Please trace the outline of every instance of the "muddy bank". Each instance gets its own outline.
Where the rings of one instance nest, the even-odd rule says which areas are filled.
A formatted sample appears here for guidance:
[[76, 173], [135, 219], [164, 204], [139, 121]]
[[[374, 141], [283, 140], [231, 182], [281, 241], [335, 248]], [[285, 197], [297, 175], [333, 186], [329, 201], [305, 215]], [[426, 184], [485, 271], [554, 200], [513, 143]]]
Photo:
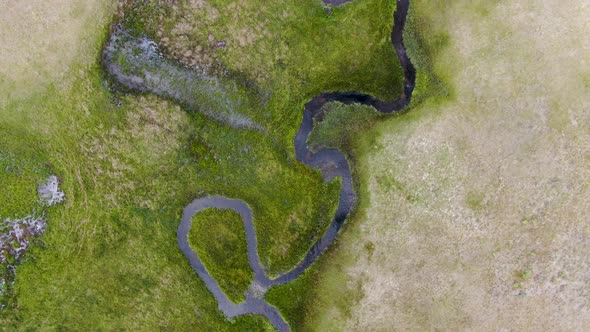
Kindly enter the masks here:
[[262, 126], [254, 121], [244, 111], [256, 109], [257, 105], [250, 104], [248, 99], [235, 97], [241, 95], [241, 90], [236, 82], [226, 81], [190, 70], [163, 58], [155, 42], [145, 37], [135, 37], [130, 35], [121, 26], [115, 27], [103, 49], [101, 61], [104, 69], [117, 84], [125, 89], [142, 93], [152, 93], [163, 97], [170, 98], [184, 105], [191, 110], [200, 112], [220, 122], [227, 124], [236, 129], [243, 128], [263, 130]]

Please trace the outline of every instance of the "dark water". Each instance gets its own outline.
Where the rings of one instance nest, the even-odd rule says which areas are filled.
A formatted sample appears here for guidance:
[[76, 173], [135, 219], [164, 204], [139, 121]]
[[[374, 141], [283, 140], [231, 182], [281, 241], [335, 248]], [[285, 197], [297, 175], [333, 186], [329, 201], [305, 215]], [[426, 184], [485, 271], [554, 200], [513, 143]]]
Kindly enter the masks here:
[[[245, 314], [261, 314], [268, 318], [279, 331], [288, 331], [289, 327], [276, 308], [268, 304], [263, 298], [270, 284], [270, 280], [265, 274], [259, 260], [257, 249], [257, 240], [250, 208], [241, 200], [230, 199], [222, 196], [212, 196], [195, 200], [184, 209], [181, 223], [177, 232], [177, 240], [180, 249], [188, 259], [191, 266], [203, 281], [218, 303], [218, 307], [228, 319]], [[222, 209], [231, 209], [239, 214], [243, 222], [246, 234], [249, 265], [254, 272], [254, 281], [246, 295], [246, 301], [238, 304], [233, 303], [220, 288], [217, 282], [209, 273], [196, 253], [190, 246], [188, 240], [188, 235], [192, 222], [192, 217], [199, 212], [210, 207]]]
[[[336, 177], [341, 177], [342, 185], [339, 195], [339, 204], [328, 228], [321, 238], [312, 246], [303, 259], [290, 271], [272, 280], [265, 274], [258, 255], [256, 234], [252, 218], [252, 212], [244, 201], [220, 196], [213, 196], [196, 199], [184, 209], [182, 220], [177, 233], [178, 246], [188, 259], [192, 267], [215, 298], [219, 308], [228, 319], [245, 314], [259, 314], [267, 317], [278, 331], [290, 331], [289, 326], [276, 308], [265, 301], [264, 296], [269, 287], [287, 283], [299, 277], [332, 244], [348, 217], [357, 200], [349, 163], [338, 149], [325, 148], [313, 153], [305, 144], [313, 128], [314, 121], [325, 103], [337, 101], [346, 104], [359, 104], [368, 105], [383, 113], [392, 113], [402, 110], [410, 101], [414, 87], [416, 71], [406, 53], [403, 41], [403, 33], [410, 0], [397, 0], [397, 8], [394, 14], [394, 24], [391, 35], [392, 44], [404, 73], [404, 86], [398, 99], [387, 101], [382, 101], [372, 96], [355, 92], [329, 92], [321, 94], [308, 102], [305, 106], [302, 122], [294, 140], [296, 159], [306, 165], [319, 169], [326, 182]], [[221, 289], [215, 279], [210, 275], [195, 251], [189, 246], [188, 238], [192, 217], [199, 212], [210, 207], [232, 210], [240, 214], [245, 227], [249, 264], [254, 272], [254, 280], [245, 296], [246, 300], [238, 304], [231, 302]], [[190, 94], [211, 91], [211, 79], [180, 71], [157, 56], [150, 41], [142, 39], [131, 39], [131, 44], [118, 44], [114, 34], [105, 47], [103, 54], [103, 64], [105, 68], [117, 82], [131, 89], [158, 94], [174, 98], [190, 105]], [[133, 56], [144, 71], [142, 75], [129, 75], [115, 58], [121, 54], [121, 47], [130, 49], [123, 52], [123, 56]], [[227, 110], [223, 116], [232, 120], [236, 127], [258, 127], [252, 121], [234, 114], [232, 105], [228, 105], [219, 100], [219, 107]], [[163, 65], [179, 79], [171, 81], [164, 77], [154, 76], [156, 67]], [[346, 0], [324, 0], [327, 4], [332, 2], [336, 4]]]

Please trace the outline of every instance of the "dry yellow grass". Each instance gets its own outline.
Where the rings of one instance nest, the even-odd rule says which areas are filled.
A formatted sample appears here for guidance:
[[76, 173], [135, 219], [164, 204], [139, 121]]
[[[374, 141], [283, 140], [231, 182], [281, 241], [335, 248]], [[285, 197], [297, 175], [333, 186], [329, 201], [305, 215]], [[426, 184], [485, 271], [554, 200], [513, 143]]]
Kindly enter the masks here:
[[58, 81], [64, 79], [72, 62], [76, 59], [88, 64], [96, 61], [96, 36], [102, 33], [106, 22], [110, 19], [114, 8], [114, 2], [106, 0], [87, 1], [83, 0], [59, 0], [37, 1], [3, 0], [1, 4], [0, 17], [0, 96], [10, 95], [28, 96], [36, 89], [51, 81]]
[[[363, 178], [369, 196], [357, 222], [342, 236], [340, 254], [357, 253], [352, 264], [346, 269], [349, 285], [361, 285], [363, 297], [351, 310], [348, 320], [335, 307], [327, 306], [320, 315], [322, 321], [343, 321], [341, 329], [370, 331], [459, 331], [534, 331], [587, 330], [590, 323], [590, 228], [588, 221], [590, 210], [590, 40], [590, 3], [577, 0], [515, 0], [474, 6], [468, 1], [454, 1], [443, 11], [435, 10], [425, 1], [413, 1], [412, 6], [437, 30], [449, 32], [451, 44], [434, 60], [436, 68], [443, 69], [456, 91], [456, 99], [442, 105], [426, 102], [411, 113], [383, 124], [367, 136], [379, 135], [377, 139], [363, 141], [369, 152], [360, 159], [360, 168], [367, 171]], [[319, 303], [330, 303], [329, 299], [320, 298]]]

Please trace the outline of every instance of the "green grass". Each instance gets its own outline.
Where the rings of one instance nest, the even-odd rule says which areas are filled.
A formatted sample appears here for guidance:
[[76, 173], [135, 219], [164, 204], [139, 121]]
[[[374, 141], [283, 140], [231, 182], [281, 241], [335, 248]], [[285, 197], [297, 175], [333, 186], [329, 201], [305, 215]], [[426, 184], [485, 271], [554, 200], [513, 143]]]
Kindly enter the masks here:
[[[522, 37], [528, 37], [536, 43], [541, 39], [538, 29], [523, 30], [529, 18], [521, 14], [520, 26], [512, 27], [510, 42], [500, 42], [493, 33], [505, 27], [505, 7], [493, 9], [491, 2], [484, 2], [494, 13], [494, 21], [485, 21], [466, 8], [472, 3], [457, 6], [451, 15], [443, 13], [449, 3], [442, 2], [412, 1], [406, 34], [407, 49], [418, 70], [418, 82], [409, 114], [377, 125], [358, 142], [354, 142], [359, 162], [361, 184], [359, 218], [353, 219], [340, 240], [347, 243], [335, 256], [347, 255], [356, 250], [356, 256], [344, 281], [364, 285], [352, 291], [358, 297], [367, 296], [358, 306], [343, 295], [350, 290], [334, 288], [331, 293], [322, 291], [334, 279], [344, 272], [323, 270], [314, 289], [321, 290], [307, 297], [304, 308], [315, 315], [303, 319], [308, 327], [319, 329], [322, 320], [336, 322], [333, 330], [387, 330], [394, 320], [400, 329], [431, 329], [460, 330], [468, 326], [484, 326], [488, 323], [479, 321], [480, 313], [487, 310], [501, 318], [499, 325], [517, 321], [519, 317], [532, 317], [541, 322], [544, 314], [559, 308], [544, 308], [533, 301], [524, 306], [521, 301], [513, 307], [505, 304], [514, 292], [498, 297], [494, 290], [504, 287], [502, 273], [518, 288], [525, 288], [527, 279], [538, 273], [538, 267], [514, 271], [506, 266], [516, 264], [521, 269], [524, 264], [516, 259], [524, 245], [527, 258], [554, 272], [554, 267], [545, 267], [546, 258], [563, 249], [573, 256], [585, 257], [582, 250], [559, 247], [552, 238], [553, 248], [536, 237], [526, 245], [519, 242], [522, 235], [511, 227], [501, 228], [525, 206], [538, 197], [551, 197], [546, 188], [534, 187], [539, 173], [548, 172], [563, 181], [562, 161], [566, 159], [573, 165], [581, 161], [570, 155], [565, 159], [560, 149], [546, 149], [550, 128], [562, 130], [562, 118], [556, 124], [551, 117], [539, 119], [527, 104], [514, 105], [522, 100], [534, 101], [561, 88], [548, 85], [529, 90], [525, 88], [531, 77], [543, 78], [549, 74], [537, 63], [556, 62], [552, 57], [538, 57]], [[495, 80], [492, 71], [515, 62], [521, 66], [519, 73], [504, 80]], [[551, 216], [560, 216], [563, 211], [575, 211], [585, 205], [573, 198], [565, 208], [560, 206], [564, 201], [555, 199]], [[423, 281], [454, 273], [460, 277], [442, 289]], [[531, 115], [525, 122], [535, 126], [533, 131], [512, 126], [514, 116]], [[525, 138], [539, 149], [523, 153], [512, 146]], [[477, 285], [478, 296], [490, 299], [483, 307], [473, 302], [473, 294], [462, 290]], [[386, 256], [385, 262], [371, 261], [370, 246], [366, 255], [361, 251], [370, 239], [377, 245], [372, 259]], [[519, 174], [511, 183], [501, 182], [501, 198], [494, 195], [497, 178], [508, 179], [513, 173]], [[490, 250], [486, 238], [510, 239], [512, 235], [520, 245], [512, 249], [512, 240], [503, 240]], [[449, 259], [457, 250], [487, 259]], [[482, 226], [481, 234], [466, 241], [471, 225]], [[577, 103], [565, 114], [565, 118], [584, 113]], [[498, 216], [484, 226], [480, 222], [491, 215]], [[352, 308], [356, 313], [350, 318], [342, 308]], [[572, 227], [575, 223], [571, 217], [565, 217], [565, 223]], [[477, 15], [487, 15], [487, 10], [477, 10]], [[336, 260], [324, 264], [329, 267], [338, 264]], [[511, 204], [504, 203], [503, 197], [511, 197]], [[534, 255], [529, 255], [530, 247], [537, 247]], [[543, 160], [542, 166], [534, 173], [539, 160]], [[458, 246], [444, 247], [449, 243], [462, 243]], [[526, 319], [518, 324], [530, 324], [531, 319]], [[549, 12], [537, 17], [552, 17]], [[583, 160], [575, 169], [583, 169]], [[583, 139], [571, 144], [583, 144]], [[524, 91], [515, 96], [513, 91]], [[553, 232], [543, 229], [545, 235]]]
[[[395, 5], [393, 1], [373, 1], [356, 2], [327, 11], [316, 1], [251, 1], [236, 3], [232, 1], [208, 1], [204, 7], [192, 7], [186, 0], [174, 6], [159, 8], [166, 13], [160, 20], [150, 1], [133, 7], [128, 25], [137, 26], [139, 22], [152, 22], [148, 24], [141, 24], [149, 35], [168, 46], [163, 49], [182, 63], [190, 65], [192, 59], [206, 57], [217, 60], [213, 72], [237, 79], [245, 85], [250, 86], [262, 101], [262, 106], [254, 111], [264, 123], [268, 123], [275, 137], [288, 147], [292, 144], [290, 140], [300, 119], [303, 103], [322, 91], [352, 90], [372, 93], [384, 98], [391, 98], [398, 95], [402, 82], [402, 74], [389, 39]], [[210, 34], [218, 41], [226, 41], [226, 47], [214, 48], [208, 40]], [[180, 53], [200, 47], [204, 49], [198, 55], [186, 57]], [[247, 43], [239, 41], [243, 34], [250, 35], [254, 40]]]
[[445, 10], [443, 3], [433, 2], [426, 4], [411, 4], [408, 13], [406, 27], [404, 31], [404, 43], [406, 47], [406, 51], [417, 71], [416, 83], [410, 107], [413, 108], [419, 105], [424, 101], [441, 103], [453, 99], [454, 95], [453, 87], [450, 83], [450, 74], [446, 67], [440, 65], [440, 63], [435, 64], [432, 59], [439, 54], [452, 43], [447, 31], [433, 28], [432, 17], [424, 17], [425, 13], [435, 13]]
[[[19, 219], [27, 217], [37, 218], [43, 213], [45, 206], [39, 197], [37, 191], [37, 187], [44, 182], [51, 173], [49, 165], [45, 164], [38, 151], [26, 146], [19, 145], [19, 140], [12, 136], [3, 135], [4, 139], [0, 144], [0, 233], [8, 232], [10, 228], [9, 220]], [[12, 254], [5, 254], [7, 261], [0, 264], [0, 308], [13, 301], [13, 292], [14, 272], [10, 267], [21, 262], [22, 258], [17, 259]], [[12, 246], [18, 247], [19, 241], [15, 239], [10, 241]], [[0, 128], [0, 136], [5, 131]], [[37, 242], [34, 238], [32, 242]]]
[[[271, 288], [265, 298], [269, 303], [278, 307], [294, 331], [317, 331], [336, 330], [337, 322], [326, 316], [324, 311], [318, 309], [335, 306], [347, 317], [350, 315], [350, 308], [363, 296], [358, 288], [348, 284], [345, 269], [352, 262], [348, 254], [342, 255], [338, 250], [340, 240], [337, 240], [334, 245], [325, 252], [312, 267], [305, 272], [302, 276], [290, 283]], [[336, 257], [335, 253], [341, 254]]]
[[[222, 80], [236, 80], [244, 93], [240, 98], [253, 98], [255, 102], [246, 112], [265, 125], [265, 132], [232, 129], [195, 112], [188, 113], [175, 103], [151, 96], [113, 94], [104, 87], [104, 77], [97, 61], [105, 31], [95, 33], [95, 42], [84, 57], [96, 59], [93, 63], [76, 62], [60, 81], [49, 82], [29, 97], [4, 100], [0, 109], [0, 127], [3, 136], [11, 138], [3, 153], [23, 156], [26, 164], [52, 164], [51, 171], [60, 176], [66, 197], [64, 204], [51, 208], [48, 214], [49, 226], [40, 246], [33, 246], [28, 261], [18, 268], [14, 299], [0, 315], [0, 323], [8, 329], [89, 330], [101, 329], [256, 330], [268, 328], [268, 321], [259, 317], [243, 317], [227, 323], [211, 296], [176, 246], [176, 231], [183, 207], [196, 197], [208, 194], [218, 194], [245, 200], [253, 210], [262, 263], [275, 275], [292, 267], [322, 233], [330, 220], [338, 198], [339, 181], [325, 185], [319, 173], [294, 161], [292, 140], [300, 122], [304, 103], [324, 90], [358, 90], [389, 99], [399, 93], [401, 73], [389, 41], [394, 1], [371, 1], [355, 2], [327, 13], [318, 1], [290, 2], [247, 1], [238, 9], [224, 9], [228, 2], [209, 2], [219, 7], [220, 19], [206, 28], [220, 39], [227, 38], [228, 47], [211, 50], [226, 73]], [[294, 300], [286, 291], [277, 290], [284, 299], [278, 305], [295, 325], [302, 327], [306, 318], [296, 311], [309, 300], [307, 277], [292, 284]], [[255, 24], [264, 23], [269, 31], [252, 44], [241, 46], [230, 43], [231, 33]], [[22, 178], [23, 194], [32, 194], [33, 181]], [[11, 96], [10, 83], [1, 83], [0, 90]], [[171, 15], [163, 25], [169, 29], [178, 17]], [[26, 200], [12, 211], [24, 211], [30, 207]], [[30, 147], [36, 156], [21, 153], [23, 147]], [[234, 20], [231, 13], [240, 13], [242, 20]], [[191, 36], [190, 43], [205, 41]], [[224, 248], [232, 243], [219, 241]], [[2, 195], [13, 195], [2, 188]], [[221, 277], [220, 283], [232, 282]], [[147, 30], [157, 25], [143, 25]]]
[[40, 200], [37, 193], [37, 187], [44, 182], [50, 173], [49, 168], [45, 165], [33, 154], [29, 154], [25, 151], [18, 151], [16, 154], [5, 149], [0, 148], [0, 188], [3, 188], [0, 192], [0, 220], [7, 218], [19, 218], [41, 212], [41, 207]]
[[381, 114], [372, 107], [358, 104], [347, 105], [337, 102], [331, 103], [324, 106], [325, 115], [321, 122], [316, 122], [313, 130], [308, 139], [308, 143], [313, 151], [323, 147], [330, 147], [337, 148], [343, 151], [350, 151], [353, 146], [353, 142], [357, 135], [372, 127], [379, 119], [386, 117]]
[[244, 227], [240, 215], [233, 211], [210, 208], [202, 211], [195, 215], [192, 220], [192, 225], [188, 235], [190, 245], [197, 253], [212, 277], [217, 280], [221, 288], [234, 304], [245, 300], [244, 295], [253, 279], [253, 272], [248, 264], [247, 245]]
[[[359, 242], [360, 231], [358, 226], [363, 220], [371, 202], [366, 198], [371, 196], [369, 191], [370, 169], [359, 169], [358, 158], [374, 150], [384, 148], [377, 143], [384, 130], [405, 131], [413, 129], [404, 125], [420, 118], [421, 114], [412, 113], [412, 110], [422, 104], [441, 105], [453, 98], [454, 93], [449, 82], [449, 74], [442, 68], [435, 67], [431, 60], [434, 55], [438, 54], [451, 43], [444, 31], [433, 36], [427, 21], [420, 20], [415, 7], [410, 6], [404, 39], [408, 54], [417, 69], [417, 80], [411, 103], [407, 109], [409, 113], [398, 116], [381, 115], [371, 108], [365, 106], [331, 103], [325, 106], [331, 111], [311, 134], [308, 141], [313, 148], [325, 147], [337, 147], [346, 152], [349, 156], [359, 195], [358, 206], [340, 235], [334, 246], [329, 249], [304, 276], [289, 284], [271, 289], [265, 298], [280, 308], [292, 327], [297, 331], [341, 330], [346, 328], [344, 324], [346, 320], [352, 318], [351, 311], [364, 296], [361, 280], [355, 285], [347, 275], [347, 268], [356, 262], [363, 253], [350, 251], [350, 247], [342, 244], [348, 242]], [[409, 202], [424, 199], [411, 193], [410, 188], [396, 180], [393, 176], [388, 174], [378, 178], [378, 184], [387, 190], [404, 191]], [[375, 243], [368, 242], [362, 248], [370, 260], [375, 250]]]
[[[163, 49], [187, 66], [194, 57], [183, 57], [177, 50], [192, 50], [200, 46], [215, 65], [211, 71], [221, 76], [220, 82], [237, 80], [242, 107], [239, 112], [264, 125], [265, 134], [254, 138], [258, 142], [268, 142], [268, 147], [257, 147], [262, 153], [252, 153], [258, 160], [251, 160], [252, 164], [263, 165], [261, 170], [248, 170], [248, 163], [243, 163], [239, 176], [231, 169], [218, 171], [224, 174], [236, 174], [231, 178], [233, 189], [217, 185], [218, 190], [227, 193], [239, 191], [239, 197], [249, 202], [255, 210], [257, 227], [262, 230], [260, 240], [260, 252], [262, 261], [273, 275], [287, 270], [302, 258], [309, 245], [324, 228], [337, 199], [337, 185], [326, 188], [315, 173], [296, 165], [276, 169], [268, 159], [277, 159], [277, 164], [292, 163], [292, 138], [296, 131], [304, 103], [319, 92], [335, 90], [355, 90], [372, 93], [389, 99], [399, 93], [401, 86], [401, 73], [389, 40], [394, 2], [369, 1], [327, 11], [315, 1], [295, 2], [274, 1], [268, 2], [244, 2], [234, 9], [235, 3], [228, 1], [207, 2], [203, 7], [194, 8], [187, 2], [181, 2], [174, 6], [156, 6], [150, 1], [132, 6], [125, 22], [132, 30], [144, 32], [168, 46]], [[241, 182], [247, 187], [254, 186], [272, 200], [271, 204], [259, 205], [254, 197], [239, 187]], [[202, 132], [203, 139], [192, 140], [203, 147], [216, 151], [227, 149], [225, 142], [215, 146], [210, 135]], [[243, 43], [238, 39], [242, 30], [260, 26], [252, 43]], [[217, 40], [224, 40], [228, 45], [223, 48], [214, 48], [208, 40], [210, 34]], [[310, 199], [293, 201], [290, 197], [300, 196], [304, 191]], [[246, 136], [255, 137], [254, 132], [241, 135], [236, 141], [247, 142]], [[230, 158], [242, 155], [243, 151], [233, 151]], [[314, 177], [313, 182], [303, 183], [308, 175]], [[255, 184], [257, 175], [265, 178], [259, 184]], [[256, 147], [244, 144], [249, 152]], [[205, 154], [204, 161], [216, 158]], [[178, 29], [189, 32], [179, 35]], [[285, 219], [288, 223], [276, 223]]]
[[[34, 329], [38, 328], [79, 330], [92, 329], [163, 329], [242, 330], [242, 326], [255, 326], [260, 330], [269, 324], [263, 319], [247, 316], [227, 325], [211, 296], [192, 270], [176, 246], [176, 229], [183, 206], [203, 188], [202, 183], [208, 180], [188, 158], [186, 153], [189, 135], [201, 120], [189, 118], [179, 107], [152, 97], [123, 97], [121, 107], [113, 106], [110, 95], [102, 88], [100, 69], [92, 67], [83, 74], [77, 74], [67, 89], [53, 85], [33, 98], [16, 102], [1, 110], [3, 119], [34, 117], [39, 121], [24, 121], [28, 131], [25, 137], [8, 136], [21, 139], [21, 144], [38, 146], [39, 160], [46, 160], [53, 165], [52, 171], [62, 178], [67, 202], [51, 209], [48, 214], [49, 228], [43, 238], [44, 248], [34, 246], [29, 255], [30, 259], [18, 268], [15, 289], [17, 296], [1, 314], [2, 325], [12, 329]], [[20, 153], [17, 146], [9, 149], [7, 153]]]

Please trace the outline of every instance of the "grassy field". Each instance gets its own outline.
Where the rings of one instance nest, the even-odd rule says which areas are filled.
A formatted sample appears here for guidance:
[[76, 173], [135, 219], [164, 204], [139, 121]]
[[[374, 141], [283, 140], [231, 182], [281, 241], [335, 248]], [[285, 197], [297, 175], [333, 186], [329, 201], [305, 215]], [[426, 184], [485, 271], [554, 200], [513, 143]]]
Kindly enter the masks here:
[[[24, 3], [10, 1], [0, 23], [0, 130], [2, 155], [17, 155], [22, 165], [40, 165], [60, 177], [67, 201], [48, 210], [48, 229], [40, 244], [29, 250], [27, 261], [18, 268], [14, 292], [7, 308], [0, 313], [0, 322], [5, 329], [92, 330], [112, 329], [237, 330], [262, 330], [270, 327], [261, 317], [243, 317], [227, 323], [213, 299], [176, 246], [176, 230], [183, 207], [194, 198], [209, 193], [244, 199], [253, 209], [263, 263], [273, 274], [292, 267], [329, 221], [337, 199], [338, 181], [325, 185], [318, 173], [296, 163], [293, 156], [292, 138], [299, 123], [305, 101], [320, 92], [333, 89], [358, 90], [389, 98], [399, 91], [401, 76], [388, 40], [394, 1], [362, 1], [327, 11], [319, 1], [262, 2], [196, 1], [217, 10], [220, 18], [214, 22], [191, 18], [197, 32], [205, 27], [219, 39], [225, 38], [226, 46], [208, 50], [215, 65], [210, 72], [241, 83], [263, 105], [257, 110], [250, 110], [270, 128], [264, 133], [229, 128], [195, 112], [187, 112], [174, 102], [147, 95], [128, 95], [108, 91], [98, 59], [115, 6], [112, 2], [56, 1]], [[28, 196], [2, 213], [26, 213], [36, 180], [25, 175], [17, 181], [4, 171], [0, 181], [16, 183], [2, 188], [2, 197]], [[144, 24], [145, 29], [162, 28], [162, 33], [146, 31], [158, 39], [185, 40], [172, 32], [177, 23], [206, 11], [184, 8], [190, 4], [178, 3], [185, 7], [173, 8], [162, 24]], [[297, 304], [304, 305], [306, 297], [297, 293], [277, 293], [285, 312], [296, 313]], [[234, 31], [261, 25], [268, 31], [254, 41], [238, 39]], [[156, 18], [150, 8], [140, 8], [127, 24], [141, 26], [141, 21]], [[292, 324], [300, 326], [305, 316], [290, 314]], [[301, 283], [316, 281], [312, 271]]]
[[[253, 117], [255, 122], [264, 124], [266, 138], [250, 133], [244, 134], [235, 141], [248, 141], [247, 135], [257, 142], [257, 146], [247, 146], [248, 160], [229, 185], [216, 185], [223, 193], [240, 192], [235, 196], [246, 200], [252, 205], [258, 229], [263, 229], [260, 238], [260, 253], [262, 261], [272, 274], [285, 271], [299, 260], [329, 220], [337, 195], [337, 184], [327, 187], [322, 184], [317, 174], [292, 163], [292, 141], [305, 102], [322, 91], [339, 90], [356, 90], [369, 92], [388, 98], [398, 94], [402, 75], [389, 41], [392, 20], [393, 2], [371, 1], [328, 10], [318, 1], [293, 2], [275, 1], [261, 3], [240, 1], [181, 2], [168, 6], [156, 6], [150, 1], [128, 7], [124, 21], [126, 26], [146, 33], [161, 44], [165, 53], [177, 61], [198, 71], [238, 81], [251, 97], [258, 101], [257, 108], [243, 111]], [[240, 32], [257, 26], [265, 32], [248, 37], [248, 44], [239, 40]], [[265, 193], [272, 203], [260, 204], [255, 196]], [[227, 139], [222, 141], [216, 149], [228, 149]], [[256, 174], [248, 174], [249, 163], [256, 166]], [[246, 154], [240, 150], [231, 152], [230, 156]], [[220, 172], [227, 176], [235, 171], [228, 169]], [[201, 56], [211, 65], [203, 66]], [[275, 158], [282, 167], [272, 165]], [[260, 154], [252, 153], [251, 149], [259, 149]], [[225, 47], [215, 47], [222, 40]], [[314, 31], [322, 31], [321, 39]], [[257, 193], [246, 192], [255, 188]], [[290, 197], [299, 197], [294, 202]]]
[[[167, 55], [198, 71], [237, 81], [261, 107], [248, 111], [265, 124], [265, 132], [237, 131], [157, 97], [118, 94], [106, 90], [98, 58], [115, 6], [112, 2], [56, 1], [8, 2], [0, 15], [0, 191], [2, 219], [30, 213], [37, 205], [34, 187], [50, 172], [60, 176], [67, 201], [48, 210], [49, 229], [18, 270], [14, 292], [0, 315], [2, 330], [270, 330], [269, 324], [261, 317], [242, 317], [227, 323], [214, 301], [176, 246], [176, 230], [183, 206], [199, 195], [219, 194], [246, 200], [254, 212], [263, 263], [273, 274], [291, 267], [326, 225], [337, 196], [337, 183], [323, 185], [320, 175], [293, 162], [292, 141], [305, 101], [322, 90], [358, 90], [389, 99], [399, 92], [401, 74], [388, 40], [394, 1], [355, 1], [340, 8], [326, 9], [317, 1], [181, 1], [155, 10], [150, 4], [125, 10], [128, 24], [161, 42]], [[589, 6], [579, 1], [542, 1], [538, 0], [433, 2], [412, 0], [406, 43], [419, 75], [411, 113], [383, 121], [367, 110], [333, 104], [336, 109], [312, 137], [314, 144], [343, 147], [352, 156], [359, 179], [360, 207], [335, 244], [305, 275], [292, 283], [271, 289], [267, 296], [297, 330], [390, 330], [394, 321], [397, 330], [582, 330], [590, 324], [588, 293], [588, 234], [590, 147], [588, 105], [590, 86]], [[202, 249], [222, 258], [218, 250], [243, 246], [238, 223], [214, 223], [216, 230], [228, 233], [227, 240]], [[342, 120], [352, 114], [377, 126], [372, 129]], [[237, 300], [245, 282], [222, 286]], [[203, 214], [197, 224], [214, 220]]]
[[[309, 330], [365, 330], [386, 331], [461, 330], [492, 331], [505, 330], [584, 331], [590, 323], [588, 233], [590, 149], [589, 104], [590, 42], [585, 37], [590, 31], [590, 6], [581, 1], [457, 1], [452, 3], [415, 0], [411, 5], [410, 27], [406, 34], [411, 55], [421, 75], [412, 112], [378, 125], [355, 144], [358, 169], [361, 176], [361, 208], [342, 236], [330, 262], [324, 262], [315, 293], [308, 295]], [[350, 292], [356, 295], [345, 305], [332, 300]]]
[[4, 203], [0, 207], [0, 218], [21, 218], [36, 212], [41, 212], [41, 206], [37, 192], [37, 188], [50, 174], [47, 166], [35, 158], [35, 154], [27, 151], [18, 150], [9, 154], [7, 148], [3, 147], [0, 151], [0, 165], [3, 175], [0, 179], [0, 187], [5, 189], [0, 194], [0, 200]]
[[387, 117], [377, 111], [372, 107], [357, 104], [347, 105], [336, 102], [324, 106], [325, 111], [328, 112], [321, 122], [314, 124], [314, 129], [308, 139], [308, 143], [311, 149], [315, 151], [322, 147], [328, 147], [337, 148], [348, 153], [352, 152], [355, 140], [378, 121]]
[[192, 220], [192, 225], [188, 235], [190, 245], [197, 253], [212, 277], [218, 281], [220, 287], [235, 304], [245, 300], [244, 295], [253, 279], [253, 272], [248, 264], [247, 245], [245, 231], [240, 215], [230, 210], [220, 210], [211, 208], [203, 211], [194, 216]]

